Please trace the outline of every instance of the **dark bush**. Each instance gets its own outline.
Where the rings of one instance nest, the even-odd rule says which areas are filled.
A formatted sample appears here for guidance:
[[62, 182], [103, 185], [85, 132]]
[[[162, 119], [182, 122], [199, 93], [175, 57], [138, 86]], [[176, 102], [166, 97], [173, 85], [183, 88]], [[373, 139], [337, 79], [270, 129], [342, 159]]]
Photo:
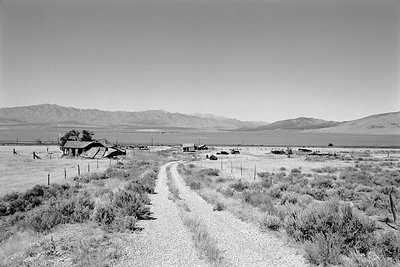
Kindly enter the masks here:
[[122, 215], [130, 216], [134, 216], [139, 219], [144, 219], [148, 217], [150, 211], [146, 204], [149, 204], [149, 200], [147, 195], [141, 195], [135, 192], [123, 190], [120, 190], [115, 193], [113, 203], [118, 209]]
[[249, 188], [249, 184], [247, 182], [243, 182], [240, 180], [230, 185], [230, 187], [239, 192], [241, 192]]
[[113, 223], [115, 219], [116, 215], [116, 213], [115, 209], [111, 204], [107, 203], [105, 204], [100, 204], [97, 206], [96, 207], [93, 214], [93, 220], [100, 223], [105, 225], [109, 225]]
[[63, 223], [63, 216], [61, 211], [54, 206], [50, 205], [44, 205], [29, 212], [26, 217], [25, 220], [27, 227], [32, 229], [37, 232], [49, 232], [53, 228], [59, 224]]
[[325, 235], [337, 233], [341, 238], [342, 242], [338, 245], [342, 253], [349, 253], [350, 250], [354, 249], [362, 253], [366, 253], [374, 246], [374, 232], [376, 228], [375, 223], [355, 211], [348, 205], [343, 205], [336, 202], [328, 202], [328, 203], [319, 205], [319, 206], [310, 205], [304, 210], [289, 214], [285, 219], [285, 228], [288, 234], [298, 241], [311, 241], [318, 233]]
[[197, 181], [192, 181], [189, 183], [189, 187], [193, 190], [197, 190], [201, 189], [201, 183]]
[[378, 247], [387, 258], [390, 258], [397, 262], [400, 262], [400, 234], [397, 232], [391, 231], [383, 234], [378, 240]]

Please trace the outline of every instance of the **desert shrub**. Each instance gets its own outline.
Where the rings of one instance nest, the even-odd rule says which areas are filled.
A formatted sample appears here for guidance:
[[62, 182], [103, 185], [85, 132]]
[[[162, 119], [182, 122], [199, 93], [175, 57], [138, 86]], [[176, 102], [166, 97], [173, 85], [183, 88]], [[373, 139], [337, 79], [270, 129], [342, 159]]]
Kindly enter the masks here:
[[201, 175], [212, 176], [219, 176], [219, 171], [215, 169], [207, 168], [209, 169], [204, 169], [200, 170], [199, 174]]
[[102, 188], [100, 189], [95, 191], [95, 192], [94, 196], [99, 198], [112, 199], [113, 195], [113, 191], [111, 189], [107, 188]]
[[338, 168], [334, 167], [327, 166], [325, 167], [312, 169], [312, 171], [319, 173], [334, 173], [338, 171]]
[[137, 218], [134, 216], [126, 216], [125, 218], [124, 216], [123, 224], [125, 229], [132, 230], [132, 231], [136, 229]]
[[221, 189], [220, 192], [221, 193], [225, 196], [228, 197], [233, 197], [235, 193], [235, 190], [233, 189], [234, 188], [228, 187], [224, 189]]
[[343, 240], [341, 236], [336, 233], [329, 233], [325, 235], [321, 233], [317, 233], [316, 235], [312, 237], [312, 241], [306, 241], [305, 251], [306, 253], [305, 258], [311, 263], [317, 265], [322, 264], [323, 266], [336, 265], [340, 263], [340, 253], [341, 255], [340, 247]]
[[305, 193], [311, 196], [316, 200], [323, 201], [327, 199], [328, 197], [328, 195], [325, 189], [308, 188]]
[[286, 168], [285, 167], [281, 167], [280, 166], [279, 171], [286, 171]]
[[337, 189], [336, 193], [339, 197], [341, 200], [346, 201], [351, 201], [355, 200], [356, 196], [354, 191], [350, 189], [343, 187], [341, 187]]
[[261, 230], [262, 229], [269, 229], [275, 231], [279, 230], [279, 229], [281, 226], [281, 221], [279, 217], [274, 215], [265, 215], [262, 219], [260, 223]]
[[293, 175], [297, 175], [301, 174], [301, 170], [297, 168], [295, 168], [291, 170], [290, 174]]
[[215, 181], [218, 183], [223, 183], [227, 181], [227, 179], [222, 177], [218, 177]]
[[64, 222], [63, 219], [62, 212], [52, 205], [42, 205], [42, 206], [30, 211], [25, 218], [25, 223], [26, 227], [31, 229], [37, 232], [49, 232], [53, 228], [58, 225]]
[[353, 251], [349, 253], [349, 257], [344, 259], [343, 262], [343, 266], [348, 267], [393, 267], [394, 265], [388, 262], [384, 257], [384, 256], [374, 251], [371, 251], [365, 254], [354, 251]]
[[130, 173], [129, 172], [122, 169], [120, 169], [112, 167], [108, 167], [106, 171], [105, 172], [105, 176], [108, 178], [116, 178], [125, 179], [130, 177]]
[[97, 205], [96, 206], [93, 213], [93, 220], [104, 225], [109, 225], [113, 223], [115, 219], [116, 215], [116, 211], [114, 207], [109, 203], [101, 203]]
[[142, 185], [145, 191], [146, 192], [150, 194], [154, 194], [154, 190], [155, 190], [157, 175], [159, 174], [153, 170], [152, 170], [145, 173], [140, 180], [140, 182]]
[[226, 207], [224, 203], [219, 201], [216, 201], [213, 208], [213, 211], [221, 211], [226, 209]]
[[292, 192], [285, 192], [282, 196], [281, 201], [281, 205], [285, 205], [286, 203], [295, 204], [298, 202], [298, 195]]
[[195, 165], [191, 163], [187, 165], [189, 166], [187, 167], [191, 168], [195, 168]]
[[369, 172], [361, 171], [349, 171], [347, 168], [346, 170], [340, 173], [339, 178], [345, 180], [347, 184], [348, 183], [360, 184], [368, 186], [374, 186], [374, 178]]
[[74, 192], [75, 188], [71, 187], [67, 184], [60, 185], [56, 184], [50, 185], [52, 186], [37, 185], [23, 193], [12, 193], [6, 195], [0, 199], [0, 207], [1, 205], [0, 214], [2, 216], [6, 216], [11, 215], [17, 212], [25, 212], [43, 204], [46, 201], [52, 198], [56, 198], [62, 196], [68, 196], [69, 194]]
[[272, 203], [273, 203], [271, 197], [267, 194], [263, 192], [255, 192], [250, 190], [246, 190], [242, 192], [242, 197], [245, 202], [251, 204], [252, 206], [259, 207], [266, 204], [269, 205]]
[[389, 231], [391, 232], [386, 232], [379, 237], [378, 240], [378, 247], [382, 252], [384, 256], [393, 260], [397, 262], [400, 262], [400, 235], [399, 233], [394, 231]]
[[238, 181], [230, 185], [230, 187], [239, 192], [241, 192], [249, 188], [249, 184], [247, 182], [243, 182], [240, 180], [238, 180]]
[[340, 236], [342, 241], [338, 245], [342, 253], [347, 253], [353, 249], [361, 253], [367, 253], [374, 244], [374, 232], [376, 228], [375, 223], [354, 210], [348, 205], [343, 205], [336, 202], [328, 202], [317, 206], [313, 205], [309, 205], [306, 209], [299, 211], [292, 212], [285, 217], [285, 228], [288, 234], [298, 241], [312, 241], [316, 234], [321, 234], [326, 235], [335, 233]]
[[189, 185], [190, 189], [194, 190], [198, 190], [202, 188], [200, 187], [202, 187], [200, 182], [196, 181], [192, 181], [188, 183], [190, 184]]
[[271, 197], [276, 198], [280, 198], [282, 195], [282, 191], [281, 186], [280, 188], [277, 184], [276, 186], [271, 187], [268, 192]]
[[143, 219], [147, 218], [150, 212], [149, 208], [145, 205], [150, 203], [147, 195], [141, 195], [135, 192], [123, 190], [118, 190], [114, 195], [113, 204], [121, 213], [122, 215], [129, 216], [134, 216], [139, 219]]
[[[309, 195], [306, 194], [298, 196], [298, 202], [300, 206], [305, 207], [313, 201], [313, 198]], [[294, 204], [293, 202], [292, 204]]]
[[319, 175], [315, 175], [313, 180], [310, 183], [311, 186], [315, 188], [322, 189], [327, 188], [331, 188], [333, 187], [333, 183], [331, 178], [329, 177]]

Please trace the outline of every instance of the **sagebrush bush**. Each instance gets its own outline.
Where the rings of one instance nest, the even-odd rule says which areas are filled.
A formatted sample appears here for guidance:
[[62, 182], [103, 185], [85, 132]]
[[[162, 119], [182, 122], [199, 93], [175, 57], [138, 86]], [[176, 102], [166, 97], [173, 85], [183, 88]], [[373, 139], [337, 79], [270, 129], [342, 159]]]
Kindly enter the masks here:
[[306, 209], [289, 214], [285, 218], [285, 228], [288, 234], [298, 241], [311, 241], [316, 234], [318, 233], [326, 235], [332, 233], [336, 233], [341, 237], [343, 242], [339, 245], [341, 253], [347, 253], [353, 249], [358, 251], [361, 253], [367, 253], [374, 244], [375, 240], [374, 233], [376, 226], [374, 222], [353, 209], [352, 206], [340, 204], [337, 202], [330, 202], [319, 205], [309, 205]]
[[219, 176], [219, 170], [213, 169], [207, 168], [209, 169], [204, 169], [200, 170], [200, 174], [202, 175], [213, 176]]
[[250, 190], [246, 190], [242, 192], [242, 197], [244, 201], [256, 207], [258, 207], [262, 205], [263, 204], [269, 204], [273, 203], [271, 198], [267, 193], [261, 192], [257, 192]]
[[319, 175], [315, 175], [313, 180], [310, 183], [311, 186], [315, 188], [321, 189], [325, 189], [328, 188], [328, 189], [333, 187], [333, 179], [330, 177], [323, 176]]
[[318, 265], [322, 264], [323, 266], [336, 265], [340, 263], [340, 256], [341, 254], [340, 247], [343, 241], [343, 237], [336, 233], [328, 233], [326, 234], [318, 233], [313, 236], [312, 241], [306, 242], [305, 250], [306, 254], [305, 257], [309, 262], [313, 264]]
[[221, 211], [226, 209], [226, 207], [224, 203], [219, 201], [216, 201], [213, 208], [213, 211]]
[[114, 207], [109, 203], [99, 203], [95, 208], [93, 214], [93, 220], [104, 225], [109, 225], [113, 223], [115, 219], [116, 215], [116, 211]]
[[114, 195], [113, 205], [118, 208], [122, 215], [130, 216], [134, 216], [139, 219], [143, 219], [147, 218], [150, 213], [150, 209], [145, 205], [150, 203], [147, 195], [141, 195], [135, 192], [131, 191], [122, 190], [118, 190]]
[[378, 239], [378, 247], [382, 252], [384, 256], [393, 260], [400, 263], [400, 234], [397, 230], [397, 232], [393, 231], [388, 231], [381, 235]]
[[267, 229], [275, 231], [279, 230], [281, 226], [281, 221], [279, 217], [274, 215], [265, 215], [262, 219], [260, 223], [260, 226], [262, 230], [266, 230]]
[[230, 185], [230, 187], [239, 192], [241, 192], [249, 188], [249, 184], [247, 182], [243, 182], [240, 180], [238, 180], [238, 181]]
[[192, 181], [188, 183], [190, 184], [189, 185], [190, 189], [194, 190], [198, 190], [202, 188], [200, 187], [202, 187], [200, 182], [196, 181]]
[[43, 232], [47, 233], [53, 228], [58, 225], [65, 222], [61, 211], [57, 209], [57, 207], [50, 205], [42, 205], [42, 206], [28, 212], [25, 218], [25, 223], [26, 227], [31, 229], [37, 232]]

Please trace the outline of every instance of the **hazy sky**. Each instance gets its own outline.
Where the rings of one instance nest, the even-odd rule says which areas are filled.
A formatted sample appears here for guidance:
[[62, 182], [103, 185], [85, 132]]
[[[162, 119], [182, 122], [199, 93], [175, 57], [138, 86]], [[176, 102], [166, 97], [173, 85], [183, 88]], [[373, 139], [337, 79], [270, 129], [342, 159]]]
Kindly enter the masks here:
[[243, 1], [214, 0], [163, 1], [37, 0], [0, 0], [0, 60], [1, 75], [0, 92], [0, 107], [6, 107], [48, 103], [85, 108], [134, 111], [157, 109], [185, 113], [212, 113], [245, 120], [261, 120], [270, 122], [283, 119], [305, 116], [333, 120], [350, 120], [373, 114], [400, 110], [400, 84], [399, 71], [400, 29], [399, 2], [394, 0], [287, 0]]

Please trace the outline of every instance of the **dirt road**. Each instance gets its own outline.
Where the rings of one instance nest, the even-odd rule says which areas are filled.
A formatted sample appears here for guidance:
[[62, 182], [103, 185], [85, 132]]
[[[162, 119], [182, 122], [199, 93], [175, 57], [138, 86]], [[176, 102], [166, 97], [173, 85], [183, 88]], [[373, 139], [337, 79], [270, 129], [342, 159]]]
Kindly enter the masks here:
[[140, 221], [138, 227], [143, 227], [143, 231], [129, 237], [129, 247], [120, 266], [208, 266], [212, 265], [199, 257], [200, 253], [196, 249], [191, 238], [191, 234], [183, 224], [179, 209], [173, 201], [168, 198], [169, 193], [167, 185], [167, 167], [171, 166], [171, 174], [177, 185], [182, 199], [186, 202], [191, 212], [197, 216], [206, 227], [208, 232], [215, 241], [218, 248], [223, 252], [224, 266], [307, 266], [302, 256], [296, 254], [295, 250], [286, 246], [283, 241], [267, 233], [261, 233], [255, 226], [238, 219], [227, 211], [213, 211], [212, 207], [196, 193], [186, 186], [182, 178], [176, 170], [177, 163], [169, 163], [161, 167], [156, 188], [156, 194], [151, 196], [152, 209], [154, 220]]
[[133, 235], [129, 235], [129, 240], [126, 240], [129, 247], [126, 251], [124, 257], [118, 266], [209, 266], [204, 261], [200, 260], [191, 238], [191, 234], [187, 230], [182, 221], [177, 207], [168, 197], [169, 192], [166, 184], [167, 180], [166, 169], [170, 163], [161, 167], [158, 177], [157, 184], [155, 191], [157, 193], [150, 196], [152, 205], [151, 209], [153, 220], [138, 221], [138, 226], [144, 229]]
[[181, 197], [185, 199], [191, 211], [196, 214], [207, 227], [209, 233], [217, 242], [218, 248], [224, 251], [223, 256], [226, 260], [228, 266], [307, 266], [304, 262], [304, 258], [300, 255], [296, 255], [295, 250], [286, 246], [282, 240], [267, 233], [262, 233], [253, 225], [240, 220], [227, 211], [213, 211], [213, 207], [187, 186], [177, 171], [175, 163], [171, 167], [172, 176], [175, 180], [180, 192]]

